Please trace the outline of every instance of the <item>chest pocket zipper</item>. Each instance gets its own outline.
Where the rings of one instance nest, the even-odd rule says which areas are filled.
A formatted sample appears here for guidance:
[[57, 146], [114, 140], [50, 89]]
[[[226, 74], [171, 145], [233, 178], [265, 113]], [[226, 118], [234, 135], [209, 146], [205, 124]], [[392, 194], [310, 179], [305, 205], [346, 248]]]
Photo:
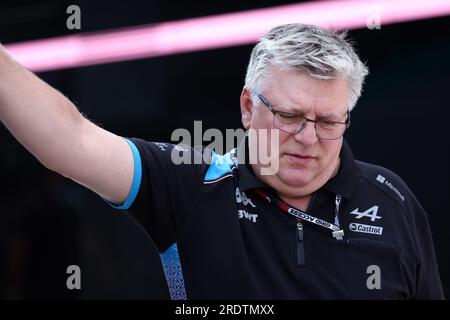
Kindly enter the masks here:
[[304, 245], [304, 229], [303, 225], [299, 220], [297, 223], [297, 265], [300, 266], [306, 265], [305, 264]]

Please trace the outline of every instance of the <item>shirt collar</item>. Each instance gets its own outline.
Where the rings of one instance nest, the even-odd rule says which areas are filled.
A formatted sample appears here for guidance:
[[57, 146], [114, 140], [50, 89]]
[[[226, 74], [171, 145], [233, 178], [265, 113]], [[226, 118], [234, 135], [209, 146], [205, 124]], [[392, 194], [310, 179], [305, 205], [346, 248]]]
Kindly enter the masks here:
[[[350, 198], [356, 184], [357, 178], [356, 166], [355, 166], [353, 154], [348, 144], [344, 139], [340, 154], [340, 164], [338, 172], [334, 177], [327, 181], [327, 183], [321, 188], [336, 194], [338, 194], [346, 198]], [[258, 188], [273, 190], [259, 179], [254, 173], [252, 168], [248, 160], [249, 160], [248, 138], [246, 136], [236, 150], [239, 161], [238, 170], [238, 185], [241, 191], [245, 191], [249, 189]], [[245, 156], [245, 160], [239, 157]]]
[[331, 192], [335, 194], [338, 194], [346, 198], [350, 198], [356, 185], [357, 181], [357, 168], [355, 164], [353, 154], [350, 147], [344, 139], [342, 146], [340, 154], [340, 164], [338, 172], [334, 177], [327, 181], [327, 182], [322, 188]]

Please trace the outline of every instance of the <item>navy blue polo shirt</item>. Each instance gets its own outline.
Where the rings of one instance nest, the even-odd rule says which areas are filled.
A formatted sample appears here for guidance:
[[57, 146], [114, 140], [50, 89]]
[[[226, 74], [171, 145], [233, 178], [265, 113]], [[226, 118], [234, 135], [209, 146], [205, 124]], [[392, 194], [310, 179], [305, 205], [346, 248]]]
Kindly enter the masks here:
[[[257, 189], [275, 193], [254, 175], [250, 165], [233, 162], [229, 153], [222, 156], [211, 152], [211, 163], [191, 164], [174, 164], [171, 158], [172, 149], [177, 147], [176, 152], [198, 155], [195, 150], [166, 143], [156, 143], [133, 138], [127, 141], [133, 152], [135, 170], [131, 190], [124, 204], [115, 207], [126, 211], [144, 228], [159, 250], [172, 299], [442, 299], [443, 295], [427, 215], [417, 199], [402, 180], [392, 172], [382, 167], [354, 160], [350, 147], [344, 140], [339, 172], [313, 195], [307, 213], [328, 222], [335, 221], [336, 195], [340, 195], [339, 224], [345, 234], [341, 240], [332, 237], [330, 230], [312, 223], [303, 222], [300, 239], [298, 220], [257, 194]], [[241, 144], [237, 152], [242, 152], [245, 145]]]

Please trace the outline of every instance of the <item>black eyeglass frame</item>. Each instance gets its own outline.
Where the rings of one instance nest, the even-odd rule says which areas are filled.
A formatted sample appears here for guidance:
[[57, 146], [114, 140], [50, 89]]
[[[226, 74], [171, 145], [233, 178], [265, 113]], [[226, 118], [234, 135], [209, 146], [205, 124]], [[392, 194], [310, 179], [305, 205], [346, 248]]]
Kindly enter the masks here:
[[[257, 96], [263, 103], [273, 114], [273, 126], [278, 129], [282, 131], [287, 133], [296, 134], [298, 133], [305, 128], [307, 123], [310, 122], [314, 123], [315, 129], [316, 130], [316, 126], [318, 121], [321, 121], [319, 120], [313, 120], [308, 118], [301, 115], [292, 114], [275, 110], [265, 97], [260, 93], [258, 93]], [[282, 113], [294, 116], [294, 117], [303, 118], [305, 121], [296, 132], [287, 131], [277, 127], [275, 124], [275, 118], [277, 113]], [[323, 138], [318, 136], [316, 131], [316, 134], [317, 138], [324, 140], [337, 140], [341, 138], [345, 133], [345, 131], [349, 128], [350, 124], [350, 112], [351, 111], [347, 110], [347, 118], [345, 122], [333, 121], [334, 123], [346, 125], [346, 126], [343, 132], [339, 137], [335, 138]]]

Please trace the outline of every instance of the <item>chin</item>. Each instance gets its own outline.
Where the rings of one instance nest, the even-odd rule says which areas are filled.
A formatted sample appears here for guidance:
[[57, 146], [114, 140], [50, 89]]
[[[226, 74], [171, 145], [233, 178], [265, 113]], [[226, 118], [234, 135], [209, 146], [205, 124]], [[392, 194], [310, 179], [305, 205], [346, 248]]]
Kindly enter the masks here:
[[304, 169], [299, 169], [295, 168], [297, 169], [284, 169], [279, 171], [278, 176], [279, 180], [283, 182], [283, 183], [293, 187], [303, 187], [309, 183], [311, 182], [313, 176], [312, 173]]

